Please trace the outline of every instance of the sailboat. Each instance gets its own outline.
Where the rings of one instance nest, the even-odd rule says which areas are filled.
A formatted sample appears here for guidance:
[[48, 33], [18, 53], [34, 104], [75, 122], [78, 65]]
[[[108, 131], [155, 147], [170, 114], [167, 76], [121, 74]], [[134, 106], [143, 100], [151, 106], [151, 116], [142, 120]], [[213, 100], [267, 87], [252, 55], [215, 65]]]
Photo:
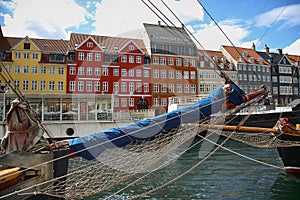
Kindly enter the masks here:
[[[234, 82], [226, 79], [228, 90], [223, 86], [218, 87], [206, 98], [188, 107], [170, 112], [153, 118], [141, 120], [124, 126], [98, 132], [90, 135], [50, 144], [43, 143], [43, 137], [31, 137], [27, 143], [39, 145], [23, 151], [25, 146], [17, 146], [13, 144], [20, 144], [20, 140], [25, 140], [29, 139], [15, 137], [13, 131], [9, 133], [2, 148], [8, 151], [0, 158], [0, 164], [7, 167], [2, 171], [0, 196], [7, 198], [21, 198], [39, 195], [68, 198], [76, 198], [93, 195], [124, 181], [142, 172], [157, 169], [157, 164], [165, 159], [188, 141], [207, 128], [199, 128], [199, 124], [211, 123], [211, 116], [218, 115], [232, 114], [244, 107], [265, 98], [268, 92], [265, 88], [246, 95]], [[11, 110], [19, 109], [27, 112], [24, 116], [33, 121], [27, 110], [23, 110], [25, 102], [20, 101], [12, 106]], [[68, 164], [74, 166], [73, 159], [79, 162], [80, 166], [68, 170]], [[8, 122], [12, 120], [22, 120], [14, 118], [8, 118]], [[30, 158], [31, 162], [23, 162]], [[176, 157], [182, 153], [176, 152]]]

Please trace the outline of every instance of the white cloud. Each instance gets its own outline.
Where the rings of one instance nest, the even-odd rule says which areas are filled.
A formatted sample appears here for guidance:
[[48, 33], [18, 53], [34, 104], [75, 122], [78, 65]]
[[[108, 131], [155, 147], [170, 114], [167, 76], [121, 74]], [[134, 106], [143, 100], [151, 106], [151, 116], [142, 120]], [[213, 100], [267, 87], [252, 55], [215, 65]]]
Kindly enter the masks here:
[[288, 46], [283, 49], [283, 53], [287, 53], [293, 55], [300, 55], [300, 39], [297, 39], [295, 42]]
[[49, 1], [31, 0], [13, 0], [14, 10], [14, 16], [7, 15], [9, 14], [4, 15], [4, 21], [5, 25], [3, 29], [4, 34], [13, 37], [24, 37], [27, 35], [32, 38], [36, 37], [49, 38], [61, 38], [65, 39], [68, 37], [67, 33], [65, 29], [73, 26], [77, 26], [81, 23], [85, 23], [85, 10], [72, 1], [70, 0], [53, 0]]
[[299, 12], [300, 8], [300, 4], [294, 4], [296, 5], [292, 5], [285, 7], [279, 7], [272, 10], [268, 12], [262, 14], [256, 17], [256, 26], [260, 27], [263, 26], [270, 27], [274, 20], [284, 22], [281, 26], [281, 28], [286, 27], [291, 27], [295, 26], [300, 25], [300, 17]]
[[[124, 1], [116, 0], [103, 0], [102, 3], [98, 3], [95, 18], [96, 22], [92, 25], [96, 27], [95, 34], [106, 35], [124, 35], [124, 33], [143, 29], [143, 23], [157, 23], [157, 21], [163, 21], [152, 12], [142, 1], [138, 0], [128, 0]], [[203, 20], [203, 13], [201, 8], [194, 2], [195, 6], [191, 6], [191, 1], [189, 0], [173, 1], [175, 0], [165, 0], [166, 3], [181, 20], [185, 23], [190, 22], [196, 20]], [[157, 12], [160, 16], [164, 17], [155, 7], [156, 7], [173, 22], [177, 22], [174, 24], [177, 26], [181, 25], [177, 21], [162, 3], [158, 0], [152, 0], [154, 6], [146, 0], [147, 5]]]
[[220, 45], [232, 45], [230, 42], [231, 41], [234, 45], [235, 46], [250, 48], [251, 48], [253, 42], [255, 43], [255, 41], [252, 41], [243, 42], [245, 38], [249, 33], [249, 31], [242, 27], [236, 24], [236, 20], [231, 21], [227, 20], [226, 21], [220, 22], [219, 25], [223, 31], [227, 36], [230, 40], [230, 41], [229, 41], [214, 23], [206, 24], [201, 26], [201, 28], [195, 35], [195, 36], [201, 44], [207, 50], [218, 50], [220, 49]]

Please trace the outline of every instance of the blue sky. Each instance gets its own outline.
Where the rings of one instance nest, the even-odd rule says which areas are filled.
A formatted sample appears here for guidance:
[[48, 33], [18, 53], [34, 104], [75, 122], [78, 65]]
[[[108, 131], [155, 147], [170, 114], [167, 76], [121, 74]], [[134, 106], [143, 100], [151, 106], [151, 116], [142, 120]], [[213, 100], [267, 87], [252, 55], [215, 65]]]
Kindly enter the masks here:
[[157, 23], [159, 19], [145, 4], [155, 9], [151, 2], [160, 10], [175, 24], [179, 26], [180, 24], [165, 7], [162, 2], [166, 3], [194, 35], [204, 48], [208, 50], [219, 50], [220, 45], [230, 45], [230, 43], [212, 21], [200, 5], [199, 1], [215, 20], [230, 39], [235, 46], [250, 48], [254, 42], [257, 50], [263, 50], [266, 43], [274, 53], [278, 47], [285, 53], [300, 55], [300, 0], [228, 0], [224, 1], [218, 0], [170, 0], [144, 0], [144, 4], [142, 0], [23, 0], [2, 0], [0, 3], [0, 22], [4, 36], [18, 37], [22, 37], [58, 39], [69, 39], [70, 32], [115, 36], [142, 38], [145, 33], [143, 27], [142, 23]]

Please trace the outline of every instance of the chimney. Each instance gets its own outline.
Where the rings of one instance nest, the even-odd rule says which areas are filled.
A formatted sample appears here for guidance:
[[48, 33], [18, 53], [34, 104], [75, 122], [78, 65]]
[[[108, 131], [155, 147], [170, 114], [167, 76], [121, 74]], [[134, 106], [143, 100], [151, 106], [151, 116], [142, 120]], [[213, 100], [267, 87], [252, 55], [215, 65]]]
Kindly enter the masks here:
[[255, 45], [256, 44], [252, 43], [252, 50], [254, 50], [255, 52], [256, 48]]
[[282, 53], [282, 49], [278, 48], [277, 51], [277, 53], [281, 55]]
[[264, 48], [266, 53], [269, 53], [269, 48], [265, 43], [265, 48]]
[[158, 25], [161, 26], [161, 21], [158, 21]]

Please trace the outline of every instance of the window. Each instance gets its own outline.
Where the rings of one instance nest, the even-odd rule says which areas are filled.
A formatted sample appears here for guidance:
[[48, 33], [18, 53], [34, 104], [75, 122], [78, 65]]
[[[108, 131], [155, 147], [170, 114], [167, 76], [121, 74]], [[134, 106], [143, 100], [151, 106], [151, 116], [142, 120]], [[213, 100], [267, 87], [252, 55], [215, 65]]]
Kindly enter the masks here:
[[39, 73], [43, 74], [46, 74], [46, 66], [41, 66], [41, 72]]
[[126, 77], [127, 75], [127, 70], [126, 69], [122, 69], [121, 71], [121, 75], [122, 77]]
[[166, 93], [167, 89], [166, 85], [167, 84], [163, 83], [161, 85], [161, 92]]
[[[196, 72], [195, 71], [191, 71], [190, 74], [190, 79], [195, 80], [196, 78]], [[215, 75], [216, 75], [216, 74], [215, 73]]]
[[53, 81], [49, 81], [49, 91], [55, 91], [55, 82]]
[[95, 81], [94, 86], [96, 92], [100, 92], [100, 82], [96, 82]]
[[15, 59], [20, 59], [21, 57], [21, 53], [19, 52], [15, 52]]
[[79, 52], [78, 56], [78, 60], [84, 60], [84, 53], [83, 52]]
[[58, 74], [62, 74], [60, 75], [64, 74], [64, 68], [63, 67], [59, 67], [58, 70]]
[[19, 74], [20, 72], [20, 66], [16, 65], [18, 66], [14, 66], [14, 72], [15, 74]]
[[28, 80], [23, 80], [23, 91], [27, 91], [28, 89]]
[[169, 79], [174, 79], [174, 70], [169, 70]]
[[184, 79], [189, 79], [189, 71], [184, 71]]
[[191, 59], [190, 62], [191, 67], [195, 67], [196, 65], [196, 63], [194, 59]]
[[159, 59], [156, 55], [153, 59], [153, 64], [159, 64]]
[[97, 67], [93, 70], [95, 70], [95, 74], [96, 76], [100, 76], [101, 72], [100, 74], [100, 69], [101, 68]]
[[119, 98], [114, 98], [114, 107], [119, 107]]
[[113, 69], [113, 75], [115, 76], [119, 76], [119, 69]]
[[136, 72], [136, 77], [142, 77], [142, 70], [141, 69], [137, 69]]
[[166, 78], [166, 70], [161, 70], [161, 78]]
[[134, 98], [129, 98], [129, 106], [132, 107], [134, 106]]
[[80, 75], [84, 75], [84, 68], [83, 67], [79, 67], [78, 70], [78, 74]]
[[75, 91], [75, 81], [70, 81], [70, 89], [69, 87], [70, 91]]
[[142, 63], [142, 59], [141, 56], [136, 56], [136, 63]]
[[118, 82], [114, 82], [113, 87], [113, 92], [116, 93], [119, 91], [119, 83]]
[[[184, 66], [187, 67], [189, 66], [189, 63], [187, 59], [184, 59]], [[202, 60], [200, 63], [200, 67], [204, 67], [204, 62]], [[201, 66], [202, 63], [203, 66]]]
[[45, 91], [46, 89], [46, 81], [40, 81], [40, 89], [41, 91]]
[[32, 55], [34, 60], [38, 60], [38, 53], [33, 53], [33, 55]]
[[159, 78], [159, 70], [158, 69], [154, 69], [153, 72], [153, 78]]
[[50, 74], [55, 74], [55, 67], [54, 66], [50, 66]]
[[95, 61], [101, 61], [101, 54], [100, 53], [96, 53], [95, 56]]
[[126, 82], [122, 82], [121, 85], [121, 92], [127, 92], [127, 83]]
[[133, 45], [129, 45], [129, 50], [134, 50], [134, 46]]
[[191, 93], [196, 93], [196, 85], [195, 84], [191, 84]]
[[84, 82], [83, 81], [79, 81], [78, 84], [78, 91], [84, 91]]
[[93, 43], [91, 42], [87, 42], [87, 47], [93, 47]]
[[176, 70], [176, 79], [181, 79], [182, 77], [182, 75], [181, 70]]
[[170, 65], [174, 65], [174, 58], [169, 58], [168, 61], [169, 66]]
[[129, 92], [132, 93], [134, 92], [134, 83], [133, 82], [129, 82]]
[[134, 56], [129, 56], [129, 63], [134, 63]]
[[64, 92], [64, 82], [62, 81], [58, 81], [58, 91], [62, 92], [63, 90]]
[[144, 92], [149, 92], [149, 83], [144, 83]]
[[176, 58], [176, 66], [181, 66], [182, 64], [181, 58]]
[[166, 98], [162, 98], [161, 101], [161, 106], [165, 107], [166, 105], [167, 107], [167, 99]]
[[177, 86], [177, 93], [182, 93], [182, 85], [181, 84], [177, 84], [176, 88]]
[[189, 84], [184, 84], [184, 93], [189, 93]]
[[30, 43], [24, 43], [24, 49], [30, 49]]
[[127, 62], [127, 56], [126, 55], [122, 55], [121, 58], [121, 62], [123, 63]]
[[129, 71], [129, 77], [134, 77], [134, 71], [135, 70], [131, 69]]
[[174, 84], [169, 84], [169, 91], [170, 93], [174, 93], [175, 92], [174, 88]]
[[28, 53], [24, 53], [24, 59], [29, 59], [30, 58], [30, 54]]
[[38, 67], [36, 66], [32, 66], [32, 74], [37, 74], [38, 72]]
[[121, 98], [121, 106], [123, 107], [127, 107], [127, 98]]
[[76, 67], [70, 67], [70, 75], [75, 75], [76, 73]]
[[153, 88], [153, 92], [159, 92], [159, 84], [158, 83], [154, 83]]
[[154, 98], [154, 106], [159, 106], [159, 98]]
[[165, 57], [161, 57], [160, 60], [160, 64], [162, 65], [166, 65], [166, 58]]
[[92, 82], [91, 81], [87, 81], [86, 84], [86, 91], [88, 92], [92, 92]]
[[141, 82], [137, 82], [136, 85], [136, 92], [142, 92], [142, 83]]
[[204, 84], [200, 84], [199, 87], [199, 92], [202, 93], [204, 92]]
[[88, 61], [92, 61], [93, 59], [93, 54], [91, 53], [87, 53], [87, 59]]
[[149, 77], [149, 70], [144, 70], [144, 77]]
[[37, 82], [38, 81], [34, 80], [32, 82], [32, 91], [36, 91], [38, 87]]
[[108, 68], [104, 67], [106, 68], [103, 68], [103, 76], [108, 76], [109, 75], [108, 72]]
[[29, 66], [24, 66], [23, 71], [24, 74], [28, 74], [29, 72]]

